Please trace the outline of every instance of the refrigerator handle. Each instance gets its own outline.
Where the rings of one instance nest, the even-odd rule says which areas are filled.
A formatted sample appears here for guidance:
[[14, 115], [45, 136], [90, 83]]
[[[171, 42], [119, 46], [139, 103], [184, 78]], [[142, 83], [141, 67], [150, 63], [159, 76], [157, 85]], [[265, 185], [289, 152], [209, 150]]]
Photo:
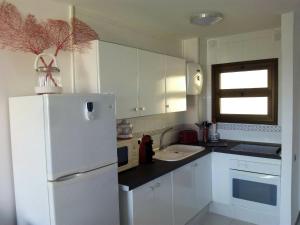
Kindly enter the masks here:
[[53, 182], [60, 182], [70, 180], [78, 177], [82, 175], [82, 173], [77, 173], [73, 174], [60, 177], [52, 181]]
[[89, 170], [82, 172], [78, 172], [63, 176], [59, 177], [54, 180], [48, 182], [58, 182], [65, 181], [77, 178], [83, 175], [91, 173], [96, 171], [102, 168], [104, 168], [110, 166], [114, 164], [115, 164], [117, 163], [112, 163], [110, 164], [109, 164], [105, 166], [100, 167], [90, 170]]

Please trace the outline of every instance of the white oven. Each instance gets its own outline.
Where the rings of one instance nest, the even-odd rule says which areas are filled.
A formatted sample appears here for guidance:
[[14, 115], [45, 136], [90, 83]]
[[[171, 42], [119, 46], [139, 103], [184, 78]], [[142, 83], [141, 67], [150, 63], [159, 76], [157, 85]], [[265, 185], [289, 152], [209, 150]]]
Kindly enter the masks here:
[[274, 215], [279, 213], [280, 189], [280, 165], [275, 164], [252, 162], [241, 160], [231, 160], [231, 171], [232, 197], [232, 201], [233, 205], [240, 207], [246, 208], [251, 210], [265, 213]]

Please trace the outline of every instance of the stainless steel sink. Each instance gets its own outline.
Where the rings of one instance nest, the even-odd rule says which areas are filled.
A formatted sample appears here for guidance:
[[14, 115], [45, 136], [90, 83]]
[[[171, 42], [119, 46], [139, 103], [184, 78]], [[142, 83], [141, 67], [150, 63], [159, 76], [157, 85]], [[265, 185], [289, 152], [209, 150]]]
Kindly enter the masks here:
[[155, 159], [166, 161], [177, 161], [182, 160], [195, 154], [204, 150], [205, 150], [205, 148], [201, 146], [196, 146], [182, 145], [176, 144], [178, 145], [173, 145], [169, 146], [164, 149], [156, 151], [156, 152], [154, 156]]

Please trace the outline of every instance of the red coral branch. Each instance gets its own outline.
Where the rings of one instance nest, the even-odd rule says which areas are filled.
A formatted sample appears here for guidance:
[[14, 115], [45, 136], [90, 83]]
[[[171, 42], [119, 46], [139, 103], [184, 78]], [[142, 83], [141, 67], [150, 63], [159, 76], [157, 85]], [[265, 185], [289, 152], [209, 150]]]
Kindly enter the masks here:
[[86, 48], [90, 47], [90, 41], [100, 39], [97, 33], [85, 23], [76, 18], [71, 19], [71, 24], [62, 20], [49, 19], [45, 22], [38, 22], [34, 15], [29, 14], [24, 19], [18, 9], [12, 4], [5, 1], [0, 4], [0, 48], [5, 48], [14, 51], [30, 52], [37, 55], [43, 52], [47, 49], [54, 47], [55, 49], [55, 56], [57, 56], [60, 51], [69, 51], [78, 50], [80, 51]]
[[80, 20], [76, 18], [73, 18], [71, 24], [72, 24], [73, 32], [73, 43], [72, 47], [76, 50], [78, 50], [80, 51], [86, 48], [89, 48], [90, 46], [91, 41], [95, 40], [99, 40], [99, 37], [97, 33], [90, 27], [87, 24]]
[[[60, 51], [75, 51], [73, 50], [81, 51], [86, 48], [89, 48], [91, 40], [98, 40], [99, 38], [98, 34], [84, 22], [76, 18], [72, 18], [71, 23], [61, 20], [49, 19], [45, 22], [38, 22], [35, 16], [30, 14], [23, 18], [21, 14], [13, 4], [3, 1], [0, 5], [0, 49], [8, 49], [14, 51], [29, 52], [38, 55], [46, 50], [50, 48], [55, 48], [54, 56], [56, 57]], [[48, 70], [46, 78], [52, 80], [57, 87], [57, 84], [53, 78], [50, 71], [53, 64], [53, 59], [48, 65], [42, 56], [41, 61]]]

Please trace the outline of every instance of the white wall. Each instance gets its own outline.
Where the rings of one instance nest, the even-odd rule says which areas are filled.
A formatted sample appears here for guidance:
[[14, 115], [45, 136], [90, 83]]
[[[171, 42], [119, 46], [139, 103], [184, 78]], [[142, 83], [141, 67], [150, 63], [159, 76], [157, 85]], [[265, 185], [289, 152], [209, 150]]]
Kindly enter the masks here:
[[293, 66], [294, 72], [294, 111], [293, 120], [294, 126], [293, 133], [294, 131], [293, 140], [293, 153], [296, 157], [296, 162], [293, 163], [292, 178], [292, 220], [294, 223], [297, 218], [300, 208], [300, 168], [300, 163], [299, 159], [300, 153], [300, 116], [299, 118], [300, 112], [300, 100], [299, 102], [300, 96], [300, 63], [299, 65], [300, 53], [300, 10], [295, 12], [294, 17], [294, 68]]
[[[185, 122], [190, 124], [193, 123], [205, 120], [205, 111], [206, 106], [205, 99], [205, 93], [203, 89], [200, 94], [196, 95], [187, 95], [187, 112], [185, 115]], [[198, 38], [190, 38], [192, 39], [187, 39], [183, 40], [183, 56], [186, 60], [188, 62], [195, 63], [199, 63], [200, 65], [200, 53], [202, 50], [202, 48], [199, 52], [200, 46], [200, 39]]]
[[[216, 64], [235, 62], [253, 60], [272, 58], [280, 58], [280, 29], [273, 29], [269, 30], [266, 30], [229, 36], [215, 38], [207, 40], [207, 119], [211, 121], [211, 65]], [[280, 127], [274, 126], [247, 125], [237, 124], [227, 124], [223, 123], [218, 128], [218, 132], [221, 134], [221, 138], [239, 140], [258, 141], [267, 142], [280, 143]], [[279, 87], [279, 125], [281, 120], [281, 112], [280, 108], [281, 102], [281, 91]], [[279, 71], [279, 83], [281, 80], [281, 74]]]
[[[283, 130], [286, 137], [284, 140], [285, 142], [290, 141], [290, 136], [288, 136], [292, 131], [292, 144], [288, 143], [285, 144], [286, 148], [291, 147], [290, 151], [286, 154], [286, 158], [290, 160], [286, 162], [291, 164], [287, 165], [288, 164], [282, 165], [290, 169], [290, 165], [292, 165], [292, 169], [291, 206], [292, 223], [294, 224], [297, 218], [299, 212], [300, 202], [300, 196], [299, 192], [300, 182], [299, 176], [300, 172], [299, 162], [300, 140], [299, 141], [300, 133], [300, 122], [299, 118], [300, 112], [300, 104], [299, 100], [300, 96], [300, 66], [299, 62], [300, 54], [300, 45], [299, 41], [300, 37], [300, 10], [284, 16], [285, 21], [284, 25], [288, 27], [291, 31], [288, 37], [291, 41], [290, 46], [286, 43], [285, 47], [292, 49], [290, 53], [286, 53], [286, 54], [289, 61], [285, 64], [291, 68], [287, 71], [291, 73], [293, 88], [286, 92], [289, 93], [292, 91], [292, 98], [289, 96], [285, 96], [289, 99], [285, 99], [289, 105], [287, 106], [290, 112], [284, 112], [293, 117], [289, 117], [286, 122], [291, 124], [289, 128], [292, 126], [292, 130]], [[284, 49], [281, 51], [285, 51]]]
[[100, 14], [100, 12], [88, 10], [81, 8], [77, 7], [75, 11], [76, 16], [86, 22], [97, 31], [100, 36], [100, 40], [109, 42], [116, 43], [127, 46], [134, 47], [142, 49], [149, 50], [169, 55], [181, 57], [182, 55], [182, 41], [174, 38], [174, 39], [164, 37], [150, 36], [147, 34], [145, 34], [139, 30], [135, 30], [122, 24], [117, 23], [113, 18], [118, 15], [113, 15], [109, 18]]
[[[0, 150], [0, 225], [11, 225], [15, 224], [14, 192], [12, 174], [11, 156], [9, 131], [8, 108], [8, 97], [22, 95], [31, 95], [33, 92], [36, 80], [36, 75], [33, 69], [34, 56], [31, 54], [14, 53], [3, 50], [0, 50], [0, 122], [1, 126], [0, 133], [0, 141], [1, 145]], [[68, 19], [68, 6], [50, 2], [35, 0], [11, 0], [10, 2], [16, 5], [23, 13], [31, 13], [38, 16], [40, 18], [53, 18]], [[67, 93], [70, 89], [70, 59], [69, 54], [63, 53], [58, 59], [60, 63], [61, 73], [64, 79], [63, 81], [64, 89]]]
[[299, 41], [300, 35], [300, 12], [292, 12], [282, 15], [282, 21], [281, 19], [282, 29], [282, 74], [284, 74], [284, 82], [282, 82], [282, 171], [281, 182], [282, 186], [281, 209], [281, 223], [282, 225], [295, 223], [299, 210], [299, 158], [298, 160], [300, 145], [299, 141], [300, 131], [300, 119], [299, 121], [300, 105], [299, 101], [300, 93], [299, 89], [300, 81], [300, 65], [299, 67], [300, 47]]

